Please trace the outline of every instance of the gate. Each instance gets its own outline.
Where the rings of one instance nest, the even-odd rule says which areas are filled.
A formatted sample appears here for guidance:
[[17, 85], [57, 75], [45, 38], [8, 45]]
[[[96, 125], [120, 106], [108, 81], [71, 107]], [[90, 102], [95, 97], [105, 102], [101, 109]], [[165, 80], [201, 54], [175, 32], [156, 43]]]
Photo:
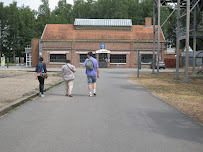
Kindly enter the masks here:
[[107, 53], [100, 53], [99, 56], [99, 68], [107, 68], [107, 60], [106, 62], [107, 58]]

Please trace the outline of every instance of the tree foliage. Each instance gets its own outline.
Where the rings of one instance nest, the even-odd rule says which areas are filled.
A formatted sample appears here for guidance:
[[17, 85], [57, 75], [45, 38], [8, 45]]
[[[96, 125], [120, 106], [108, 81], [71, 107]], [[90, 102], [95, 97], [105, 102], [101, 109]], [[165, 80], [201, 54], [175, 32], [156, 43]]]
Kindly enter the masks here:
[[[110, 19], [132, 19], [133, 25], [145, 25], [145, 17], [153, 17], [153, 0], [74, 0], [74, 5], [68, 4], [66, 0], [60, 0], [54, 10], [51, 11], [49, 7], [49, 0], [41, 0], [42, 4], [38, 7], [38, 11], [32, 10], [28, 6], [17, 7], [17, 3], [15, 1], [8, 6], [4, 6], [3, 2], [0, 2], [0, 56], [2, 52], [3, 53], [11, 56], [14, 54], [20, 55], [24, 48], [31, 43], [31, 38], [40, 38], [42, 34], [46, 24], [73, 24], [75, 18]], [[164, 25], [162, 28], [166, 40], [172, 41], [172, 46], [175, 46], [176, 40], [176, 13], [174, 13]], [[166, 19], [170, 12], [170, 9], [166, 8], [162, 8], [161, 15], [161, 24]], [[197, 40], [197, 49], [203, 49], [202, 40]], [[198, 21], [202, 20], [202, 15], [198, 16]]]

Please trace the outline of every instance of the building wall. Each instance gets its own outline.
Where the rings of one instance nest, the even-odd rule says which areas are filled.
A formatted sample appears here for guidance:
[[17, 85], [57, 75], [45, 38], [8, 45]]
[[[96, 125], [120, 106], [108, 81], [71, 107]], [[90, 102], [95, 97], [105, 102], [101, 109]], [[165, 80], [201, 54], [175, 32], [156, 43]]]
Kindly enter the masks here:
[[[93, 42], [87, 42], [67, 41], [63, 40], [65, 41], [42, 41], [42, 55], [44, 58], [44, 63], [46, 63], [48, 68], [55, 68], [59, 67], [59, 68], [65, 63], [61, 63], [53, 64], [55, 63], [50, 63], [50, 54], [52, 53], [61, 52], [66, 53], [66, 59], [72, 60], [71, 61], [71, 63], [77, 67], [84, 67], [82, 63], [80, 63], [80, 54], [87, 54], [87, 52], [91, 51], [94, 53], [98, 50], [100, 49], [100, 45], [104, 42], [97, 42], [91, 41]], [[152, 54], [153, 47], [153, 43], [151, 42], [105, 42], [105, 49], [110, 50], [112, 54], [117, 54], [115, 53], [122, 54], [126, 54], [126, 64], [121, 63], [123, 64], [108, 63], [108, 68], [136, 68], [138, 64], [138, 54], [137, 52], [139, 49], [140, 53], [144, 53], [143, 52]], [[162, 51], [160, 54], [160, 56], [164, 57], [164, 43], [161, 44]], [[142, 68], [150, 68], [150, 63], [146, 64], [142, 64]], [[96, 58], [98, 59], [100, 55], [96, 54]], [[107, 55], [110, 57], [110, 54]], [[156, 43], [156, 47], [157, 49], [157, 45]]]
[[[176, 53], [174, 53], [176, 52], [172, 53], [168, 54], [170, 53], [165, 53], [164, 56], [164, 61], [167, 69], [168, 68], [175, 68], [176, 66]], [[182, 61], [181, 54], [182, 56], [182, 51], [180, 48], [179, 53], [179, 67], [183, 66], [182, 65]]]
[[36, 67], [36, 66], [39, 61], [39, 39], [32, 39], [31, 43], [31, 47], [32, 53], [31, 51], [32, 59], [32, 67]]

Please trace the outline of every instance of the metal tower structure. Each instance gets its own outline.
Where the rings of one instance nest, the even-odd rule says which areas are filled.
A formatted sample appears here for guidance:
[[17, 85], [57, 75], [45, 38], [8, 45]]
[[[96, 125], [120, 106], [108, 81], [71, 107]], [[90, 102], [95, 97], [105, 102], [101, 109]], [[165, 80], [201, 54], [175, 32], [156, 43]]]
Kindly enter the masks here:
[[[203, 31], [201, 27], [201, 31], [198, 29], [197, 24], [196, 17], [197, 11], [199, 11], [203, 12], [203, 1], [201, 0], [154, 0], [153, 9], [153, 25], [154, 29], [153, 36], [153, 64], [154, 65], [155, 55], [155, 32], [158, 31], [157, 52], [158, 59], [157, 68], [157, 74], [159, 74], [159, 61], [160, 41], [160, 30], [163, 25], [169, 18], [174, 12], [176, 9], [177, 13], [177, 18], [176, 39], [176, 78], [174, 79], [178, 80], [179, 78], [179, 48], [180, 40], [185, 39], [186, 43], [185, 44], [186, 51], [185, 62], [185, 75], [184, 82], [189, 82], [188, 76], [189, 58], [189, 38], [193, 38], [193, 74], [195, 74], [195, 59], [196, 43], [196, 39], [198, 38], [203, 39], [203, 34], [201, 34]], [[160, 14], [161, 6], [167, 6], [168, 4], [172, 4], [174, 5], [174, 9], [161, 26], [160, 25]], [[183, 29], [180, 30], [181, 22], [180, 23], [181, 18], [185, 17], [186, 15], [186, 26], [185, 30]], [[190, 15], [191, 11], [194, 11], [193, 23], [193, 27], [191, 31], [190, 28]], [[158, 27], [159, 28], [155, 29], [155, 22], [156, 10], [157, 8], [158, 16]], [[202, 26], [203, 28], [203, 18], [200, 27]], [[153, 66], [153, 70], [152, 73], [156, 73], [154, 71], [154, 66]], [[180, 14], [182, 11], [180, 10], [183, 10], [182, 14]]]

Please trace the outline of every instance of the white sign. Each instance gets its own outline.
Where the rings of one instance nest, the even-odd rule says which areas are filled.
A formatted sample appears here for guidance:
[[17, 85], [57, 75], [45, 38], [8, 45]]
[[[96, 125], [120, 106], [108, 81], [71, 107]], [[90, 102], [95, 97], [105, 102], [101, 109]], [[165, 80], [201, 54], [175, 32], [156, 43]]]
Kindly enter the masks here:
[[99, 49], [101, 50], [97, 50], [96, 53], [110, 53], [112, 51], [104, 49]]
[[3, 57], [1, 57], [1, 66], [4, 67], [5, 65], [5, 56]]
[[19, 57], [15, 57], [15, 61], [16, 65], [19, 65]]

